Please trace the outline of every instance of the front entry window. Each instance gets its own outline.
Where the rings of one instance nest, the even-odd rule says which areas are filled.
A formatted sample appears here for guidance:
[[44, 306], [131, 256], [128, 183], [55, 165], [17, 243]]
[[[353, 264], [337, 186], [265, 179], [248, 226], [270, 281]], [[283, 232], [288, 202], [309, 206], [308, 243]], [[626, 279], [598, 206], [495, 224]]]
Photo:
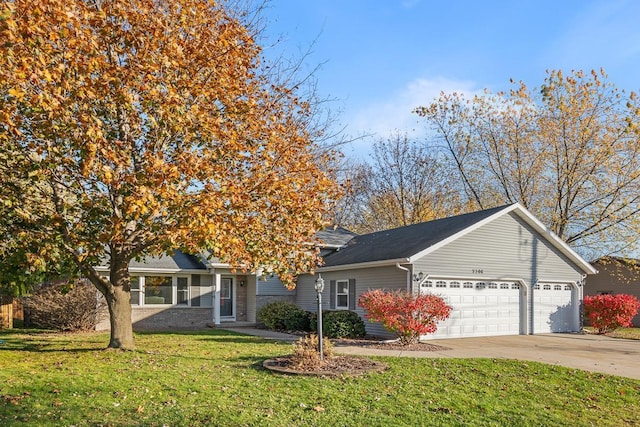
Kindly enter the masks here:
[[221, 280], [220, 301], [220, 316], [225, 317], [233, 317], [233, 284], [232, 279], [228, 278], [224, 278]]

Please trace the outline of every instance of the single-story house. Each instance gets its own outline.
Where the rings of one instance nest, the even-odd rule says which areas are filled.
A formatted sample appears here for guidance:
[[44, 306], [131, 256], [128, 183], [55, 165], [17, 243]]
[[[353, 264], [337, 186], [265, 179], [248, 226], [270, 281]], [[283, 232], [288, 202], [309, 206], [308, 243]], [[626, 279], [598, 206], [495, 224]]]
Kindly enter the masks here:
[[[598, 273], [587, 278], [584, 288], [584, 295], [621, 294], [626, 294], [633, 295], [640, 299], [640, 260], [635, 259], [610, 256], [606, 256], [593, 261], [592, 264], [598, 271]], [[637, 314], [632, 321], [634, 326], [640, 327], [640, 314]]]
[[[209, 262], [177, 252], [172, 256], [131, 264], [131, 274], [138, 277], [136, 294], [132, 295], [134, 326], [156, 328], [201, 326], [209, 322], [240, 321], [255, 322], [256, 310], [261, 304], [278, 299], [290, 300], [306, 310], [316, 312], [317, 295], [313, 284], [320, 273], [327, 284], [323, 293], [324, 309], [354, 310], [363, 317], [364, 311], [356, 305], [359, 295], [370, 289], [405, 289], [415, 293], [429, 292], [443, 296], [453, 308], [450, 318], [441, 324], [437, 333], [424, 338], [461, 337], [580, 331], [582, 287], [586, 275], [597, 271], [518, 203], [476, 212], [364, 235], [355, 235], [343, 229], [322, 231], [319, 236], [325, 243], [322, 252], [324, 263], [315, 274], [299, 276], [295, 291], [286, 290], [275, 276], [261, 281], [259, 275], [232, 273], [228, 265]], [[380, 325], [367, 323], [367, 333], [384, 336], [389, 334]]]

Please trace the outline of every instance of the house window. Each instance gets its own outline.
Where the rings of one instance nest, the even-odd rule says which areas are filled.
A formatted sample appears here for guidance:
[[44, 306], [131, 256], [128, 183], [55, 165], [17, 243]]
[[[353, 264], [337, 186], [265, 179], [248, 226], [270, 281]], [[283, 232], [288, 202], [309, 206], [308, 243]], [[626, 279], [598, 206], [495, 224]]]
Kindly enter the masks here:
[[446, 282], [444, 281], [438, 281], [435, 283], [435, 287], [438, 288], [446, 288], [447, 286]]
[[487, 284], [483, 282], [479, 282], [477, 283], [476, 284], [476, 289], [485, 289], [486, 285]]
[[497, 283], [492, 282], [488, 284], [488, 288], [491, 289], [497, 289], [498, 287]]
[[474, 286], [472, 282], [464, 282], [463, 284], [463, 288], [470, 289], [472, 289]]
[[433, 287], [433, 282], [431, 281], [425, 281], [422, 285], [422, 287]]
[[520, 285], [515, 283], [513, 284], [511, 284], [511, 289], [520, 289]]
[[543, 285], [543, 290], [551, 290], [551, 286], [550, 284], [547, 284]]
[[336, 309], [349, 309], [349, 284], [348, 280], [338, 280], [336, 283], [337, 287], [336, 292]]
[[562, 285], [558, 284], [557, 284], [555, 285], [554, 286], [554, 290], [558, 291], [562, 290]]
[[460, 282], [450, 282], [450, 288], [460, 288]]
[[188, 305], [189, 300], [189, 296], [188, 277], [177, 277], [177, 305]]
[[565, 285], [564, 290], [566, 291], [570, 291], [572, 290], [572, 286], [570, 285]]
[[501, 283], [500, 285], [500, 289], [509, 289], [509, 284], [507, 283]]
[[130, 299], [131, 305], [140, 305], [140, 295], [141, 291], [140, 284], [140, 277], [136, 276], [132, 276], [131, 278], [130, 276], [130, 282], [131, 286]]
[[145, 276], [145, 305], [173, 304], [173, 294], [172, 277], [168, 276]]
[[535, 289], [533, 290], [538, 290], [540, 289], [540, 285], [539, 284], [535, 284], [533, 288]]

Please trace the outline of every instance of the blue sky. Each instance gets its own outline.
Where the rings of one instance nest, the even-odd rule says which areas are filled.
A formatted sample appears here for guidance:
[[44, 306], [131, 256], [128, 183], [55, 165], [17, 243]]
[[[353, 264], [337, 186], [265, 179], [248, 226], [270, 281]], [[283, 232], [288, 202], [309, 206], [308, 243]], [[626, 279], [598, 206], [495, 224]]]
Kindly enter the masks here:
[[[299, 56], [311, 47], [311, 54], [304, 60], [307, 71], [321, 64], [316, 74], [319, 94], [338, 99], [331, 108], [343, 111], [338, 118], [352, 136], [367, 132], [377, 138], [385, 137], [396, 129], [418, 138], [424, 134], [424, 127], [410, 109], [427, 104], [442, 91], [460, 91], [471, 93], [487, 88], [493, 91], [508, 89], [510, 78], [524, 81], [529, 87], [538, 87], [543, 81], [546, 69], [605, 69], [611, 82], [626, 90], [640, 90], [640, 1], [632, 0], [499, 0], [442, 0], [272, 0], [265, 11], [267, 38], [281, 40], [277, 47], [266, 49], [267, 56], [283, 49], [287, 56]], [[365, 158], [372, 138], [366, 138], [346, 148], [346, 153]]]

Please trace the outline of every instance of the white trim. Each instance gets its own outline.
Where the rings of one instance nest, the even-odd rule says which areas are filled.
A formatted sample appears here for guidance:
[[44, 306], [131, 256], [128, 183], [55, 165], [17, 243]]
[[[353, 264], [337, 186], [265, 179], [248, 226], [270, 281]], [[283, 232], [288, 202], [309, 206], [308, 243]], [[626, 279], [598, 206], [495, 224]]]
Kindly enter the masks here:
[[347, 264], [334, 266], [324, 267], [318, 267], [315, 272], [321, 272], [338, 271], [355, 269], [375, 267], [390, 266], [394, 266], [399, 263], [402, 264], [406, 264], [411, 261], [407, 258], [399, 258], [401, 259], [386, 260], [382, 260], [359, 263], [351, 264]]
[[221, 318], [220, 313], [220, 300], [221, 278], [221, 274], [217, 273], [214, 273], [213, 294], [214, 292], [213, 311], [213, 320], [215, 325], [220, 325]]
[[[200, 269], [188, 269], [162, 268], [140, 267], [129, 267], [129, 273], [144, 273], [153, 274], [157, 273], [174, 274], [209, 274], [208, 270]], [[98, 272], [110, 272], [110, 267], [106, 266], [99, 266], [93, 268]]]
[[515, 203], [478, 222], [443, 240], [427, 248], [412, 256], [408, 260], [409, 263], [414, 263], [419, 259], [462, 237], [467, 234], [504, 215], [513, 212], [517, 215], [544, 237], [555, 247], [584, 272], [588, 274], [596, 274], [597, 270], [581, 257], [556, 235], [546, 227], [519, 203]]

